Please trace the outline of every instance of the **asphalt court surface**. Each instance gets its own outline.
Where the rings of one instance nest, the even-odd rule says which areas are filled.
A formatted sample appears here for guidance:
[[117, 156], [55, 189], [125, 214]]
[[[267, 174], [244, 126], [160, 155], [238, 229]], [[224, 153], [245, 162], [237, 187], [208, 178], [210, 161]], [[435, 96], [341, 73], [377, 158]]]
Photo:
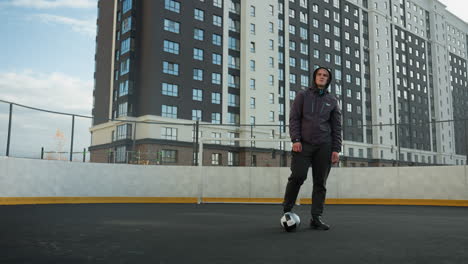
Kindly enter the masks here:
[[325, 205], [324, 221], [332, 226], [329, 231], [315, 230], [308, 228], [310, 205], [295, 206], [294, 211], [301, 217], [302, 223], [297, 232], [287, 233], [280, 228], [281, 205], [234, 204], [68, 204], [64, 205], [28, 205], [0, 206], [0, 263], [166, 263], [370, 263], [438, 263], [468, 263], [468, 207], [408, 206], [366, 205]]

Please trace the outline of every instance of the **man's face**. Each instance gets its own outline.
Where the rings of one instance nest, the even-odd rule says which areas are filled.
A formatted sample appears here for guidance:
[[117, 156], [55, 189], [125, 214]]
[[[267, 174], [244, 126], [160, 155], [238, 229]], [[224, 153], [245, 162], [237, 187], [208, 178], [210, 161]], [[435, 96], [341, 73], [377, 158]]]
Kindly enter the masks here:
[[328, 80], [330, 77], [328, 71], [324, 69], [319, 69], [316, 75], [316, 77], [315, 81], [318, 87], [320, 88], [324, 88], [327, 84]]

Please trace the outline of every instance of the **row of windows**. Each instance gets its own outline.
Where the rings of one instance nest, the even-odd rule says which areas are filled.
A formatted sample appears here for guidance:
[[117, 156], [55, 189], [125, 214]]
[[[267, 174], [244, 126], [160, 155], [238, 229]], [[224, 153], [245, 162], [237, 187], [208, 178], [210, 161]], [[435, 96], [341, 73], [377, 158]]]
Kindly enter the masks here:
[[[166, 83], [162, 83], [162, 94], [165, 95], [173, 97], [178, 97], [179, 93], [179, 85], [175, 84]], [[203, 99], [203, 91], [199, 89], [194, 88], [193, 91], [192, 95], [192, 99], [196, 101], [202, 101]], [[212, 98], [211, 96], [212, 101], [210, 101], [214, 104], [220, 104], [221, 102], [221, 95], [222, 94], [213, 92], [212, 94], [211, 92]], [[239, 101], [240, 100], [237, 100], [237, 105]]]
[[[163, 73], [169, 74], [171, 75], [178, 76], [179, 74], [179, 64], [165, 61], [163, 61]], [[204, 74], [204, 70], [195, 68], [193, 70], [193, 80], [202, 81], [203, 81]], [[212, 84], [221, 84], [221, 73], [212, 73]]]

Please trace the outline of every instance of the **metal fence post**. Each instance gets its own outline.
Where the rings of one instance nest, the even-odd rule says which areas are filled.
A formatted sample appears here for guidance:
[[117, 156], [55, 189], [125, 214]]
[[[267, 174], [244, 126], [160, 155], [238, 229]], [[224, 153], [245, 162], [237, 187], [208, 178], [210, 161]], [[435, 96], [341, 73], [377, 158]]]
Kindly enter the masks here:
[[464, 120], [465, 126], [465, 131], [464, 135], [465, 134], [464, 138], [465, 142], [465, 153], [466, 157], [465, 166], [468, 162], [468, 123], [468, 119], [466, 119]]
[[251, 139], [250, 143], [251, 141], [250, 156], [250, 165], [252, 168], [253, 164], [253, 139], [252, 141], [253, 137], [253, 124], [251, 124]]
[[11, 132], [12, 116], [13, 105], [14, 104], [10, 103], [9, 113], [9, 117], [8, 132], [7, 141], [6, 156], [9, 156], [10, 145], [11, 137]]
[[199, 120], [197, 120], [195, 124], [195, 139], [194, 152], [195, 156], [194, 163], [195, 166], [198, 166], [199, 160], [199, 148]]
[[72, 115], [72, 124], [71, 135], [71, 139], [70, 154], [69, 161], [72, 161], [73, 155], [73, 149], [74, 133], [75, 117], [75, 115]]

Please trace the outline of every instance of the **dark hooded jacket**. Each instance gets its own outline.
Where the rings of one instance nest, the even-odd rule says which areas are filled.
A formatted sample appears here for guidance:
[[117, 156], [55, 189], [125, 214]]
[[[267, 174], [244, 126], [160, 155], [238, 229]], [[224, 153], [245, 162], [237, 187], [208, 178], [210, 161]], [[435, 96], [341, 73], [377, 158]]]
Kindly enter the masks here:
[[[332, 78], [331, 72], [327, 68], [320, 67], [313, 72], [313, 86], [306, 90], [298, 92], [291, 108], [289, 122], [290, 137], [293, 142], [302, 142], [312, 144], [332, 143], [332, 151], [337, 152], [341, 152], [342, 142], [342, 138], [341, 111], [336, 97], [328, 92], [328, 88]], [[323, 69], [327, 70], [330, 76], [324, 92], [320, 92], [316, 85], [316, 74], [319, 69]]]

